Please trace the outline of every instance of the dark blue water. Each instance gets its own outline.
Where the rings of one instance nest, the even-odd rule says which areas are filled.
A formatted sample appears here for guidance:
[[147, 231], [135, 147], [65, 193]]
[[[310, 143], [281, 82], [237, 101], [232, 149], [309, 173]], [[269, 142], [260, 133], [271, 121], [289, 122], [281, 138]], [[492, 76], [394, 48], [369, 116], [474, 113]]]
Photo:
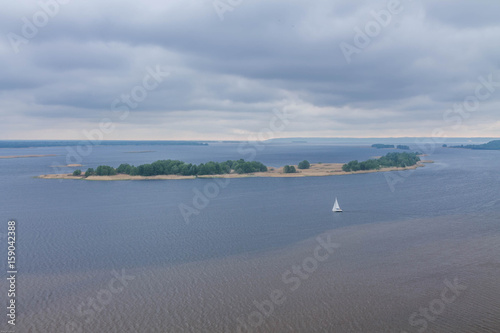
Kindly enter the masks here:
[[[7, 219], [15, 219], [18, 224], [18, 259], [24, 273], [62, 273], [104, 269], [111, 267], [134, 268], [173, 265], [245, 253], [258, 253], [287, 246], [334, 228], [356, 225], [437, 216], [479, 212], [499, 214], [500, 151], [478, 151], [438, 148], [432, 156], [426, 157], [436, 162], [414, 171], [323, 177], [291, 178], [255, 178], [231, 179], [226, 186], [216, 185], [218, 193], [195, 215], [191, 215], [188, 223], [181, 213], [180, 205], [196, 208], [192, 202], [196, 192], [219, 183], [209, 179], [105, 182], [95, 181], [34, 179], [39, 174], [54, 173], [53, 165], [66, 165], [66, 147], [48, 147], [44, 148], [2, 149], [0, 155], [57, 154], [53, 157], [0, 159], [0, 199], [5, 232]], [[117, 166], [121, 163], [142, 164], [161, 159], [177, 159], [192, 163], [201, 163], [210, 160], [220, 161], [249, 157], [238, 153], [238, 144], [211, 144], [206, 146], [97, 146], [81, 162], [84, 169], [102, 164]], [[389, 152], [364, 146], [298, 145], [275, 144], [264, 146], [255, 159], [275, 168], [307, 159], [312, 163], [345, 162], [355, 159], [362, 160]], [[330, 210], [336, 196], [346, 213], [333, 215]], [[71, 173], [75, 168], [61, 168], [65, 172]], [[127, 153], [148, 150], [153, 152]]]

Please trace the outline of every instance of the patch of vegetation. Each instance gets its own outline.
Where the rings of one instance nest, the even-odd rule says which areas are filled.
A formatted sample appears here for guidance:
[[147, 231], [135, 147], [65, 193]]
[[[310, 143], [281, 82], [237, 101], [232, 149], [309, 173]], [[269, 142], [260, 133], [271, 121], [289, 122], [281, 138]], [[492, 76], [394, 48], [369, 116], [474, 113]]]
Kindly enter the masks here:
[[84, 175], [86, 177], [87, 177], [91, 176], [95, 174], [95, 170], [92, 168], [88, 168], [90, 169], [87, 169]]
[[73, 176], [80, 176], [82, 172], [80, 171], [82, 170], [78, 169], [73, 172]]
[[102, 166], [98, 166], [95, 171], [95, 175], [100, 176], [110, 176], [115, 175], [117, 174], [116, 170], [112, 167], [111, 166], [101, 165]]
[[298, 164], [298, 169], [309, 169], [310, 167], [310, 163], [306, 160], [303, 161]]
[[405, 150], [409, 150], [410, 148], [409, 146], [405, 145], [397, 145], [396, 149], [397, 148], [398, 149]]
[[90, 167], [85, 174], [86, 177], [93, 175], [101, 176], [122, 174], [146, 176], [165, 175], [172, 175], [195, 176], [208, 175], [227, 174], [233, 171], [240, 174], [259, 172], [266, 172], [267, 168], [264, 164], [255, 161], [249, 162], [241, 159], [235, 161], [229, 160], [225, 162], [215, 162], [211, 161], [206, 163], [202, 163], [198, 165], [176, 160], [159, 160], [150, 164], [144, 164], [136, 167], [127, 163], [121, 164], [116, 170], [112, 167], [104, 165], [99, 166], [95, 171]]
[[355, 160], [343, 165], [342, 170], [346, 172], [349, 172], [365, 170], [377, 170], [381, 168], [388, 167], [406, 167], [415, 165], [421, 160], [417, 153], [390, 153], [378, 159], [370, 159], [363, 162], [359, 162]]
[[295, 167], [294, 166], [286, 165], [285, 165], [283, 169], [283, 173], [295, 173], [297, 172]]

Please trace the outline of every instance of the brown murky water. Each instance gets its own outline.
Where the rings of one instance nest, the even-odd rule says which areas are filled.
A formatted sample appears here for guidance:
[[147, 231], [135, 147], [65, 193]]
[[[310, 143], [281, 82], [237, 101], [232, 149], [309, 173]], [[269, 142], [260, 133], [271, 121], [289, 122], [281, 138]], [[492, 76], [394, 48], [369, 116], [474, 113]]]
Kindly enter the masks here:
[[[385, 332], [465, 332], [500, 332], [500, 218], [491, 214], [482, 216], [452, 216], [347, 227], [333, 230], [286, 248], [254, 255], [243, 255], [179, 265], [164, 269], [160, 267], [120, 272], [121, 282], [109, 271], [92, 271], [84, 275], [22, 276], [19, 281], [23, 293], [36, 295], [26, 307], [31, 311], [23, 313], [22, 306], [16, 332]], [[66, 282], [81, 283], [79, 292], [64, 292]]]

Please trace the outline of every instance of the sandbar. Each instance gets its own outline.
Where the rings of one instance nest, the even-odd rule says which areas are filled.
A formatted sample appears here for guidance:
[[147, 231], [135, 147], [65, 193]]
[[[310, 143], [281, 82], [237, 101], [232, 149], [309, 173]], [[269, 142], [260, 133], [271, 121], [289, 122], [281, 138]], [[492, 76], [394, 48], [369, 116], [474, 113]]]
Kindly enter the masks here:
[[145, 153], [156, 152], [152, 150], [145, 150], [143, 151], [128, 151], [123, 153]]
[[81, 164], [68, 164], [66, 165], [61, 165], [51, 166], [54, 167], [80, 167], [83, 165]]

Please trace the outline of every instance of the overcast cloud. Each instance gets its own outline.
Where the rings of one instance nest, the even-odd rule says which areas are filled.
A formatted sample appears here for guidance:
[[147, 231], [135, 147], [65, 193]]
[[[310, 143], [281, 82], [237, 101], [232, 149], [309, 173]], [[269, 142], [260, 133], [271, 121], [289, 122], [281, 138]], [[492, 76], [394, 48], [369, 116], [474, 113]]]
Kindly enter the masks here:
[[[432, 136], [435, 129], [440, 127], [445, 135], [459, 137], [498, 137], [500, 101], [500, 1], [421, 1], [411, 0], [372, 1], [222, 0], [120, 1], [42, 0], [38, 1], [3, 1], [0, 16], [0, 116], [0, 139], [84, 139], [83, 131], [97, 128], [103, 119], [110, 118], [117, 128], [104, 139], [245, 139], [267, 127], [275, 109], [292, 114], [296, 117], [276, 137], [316, 136], [349, 137]], [[140, 100], [125, 101], [122, 95], [135, 94]], [[465, 101], [465, 109], [453, 107]]]

